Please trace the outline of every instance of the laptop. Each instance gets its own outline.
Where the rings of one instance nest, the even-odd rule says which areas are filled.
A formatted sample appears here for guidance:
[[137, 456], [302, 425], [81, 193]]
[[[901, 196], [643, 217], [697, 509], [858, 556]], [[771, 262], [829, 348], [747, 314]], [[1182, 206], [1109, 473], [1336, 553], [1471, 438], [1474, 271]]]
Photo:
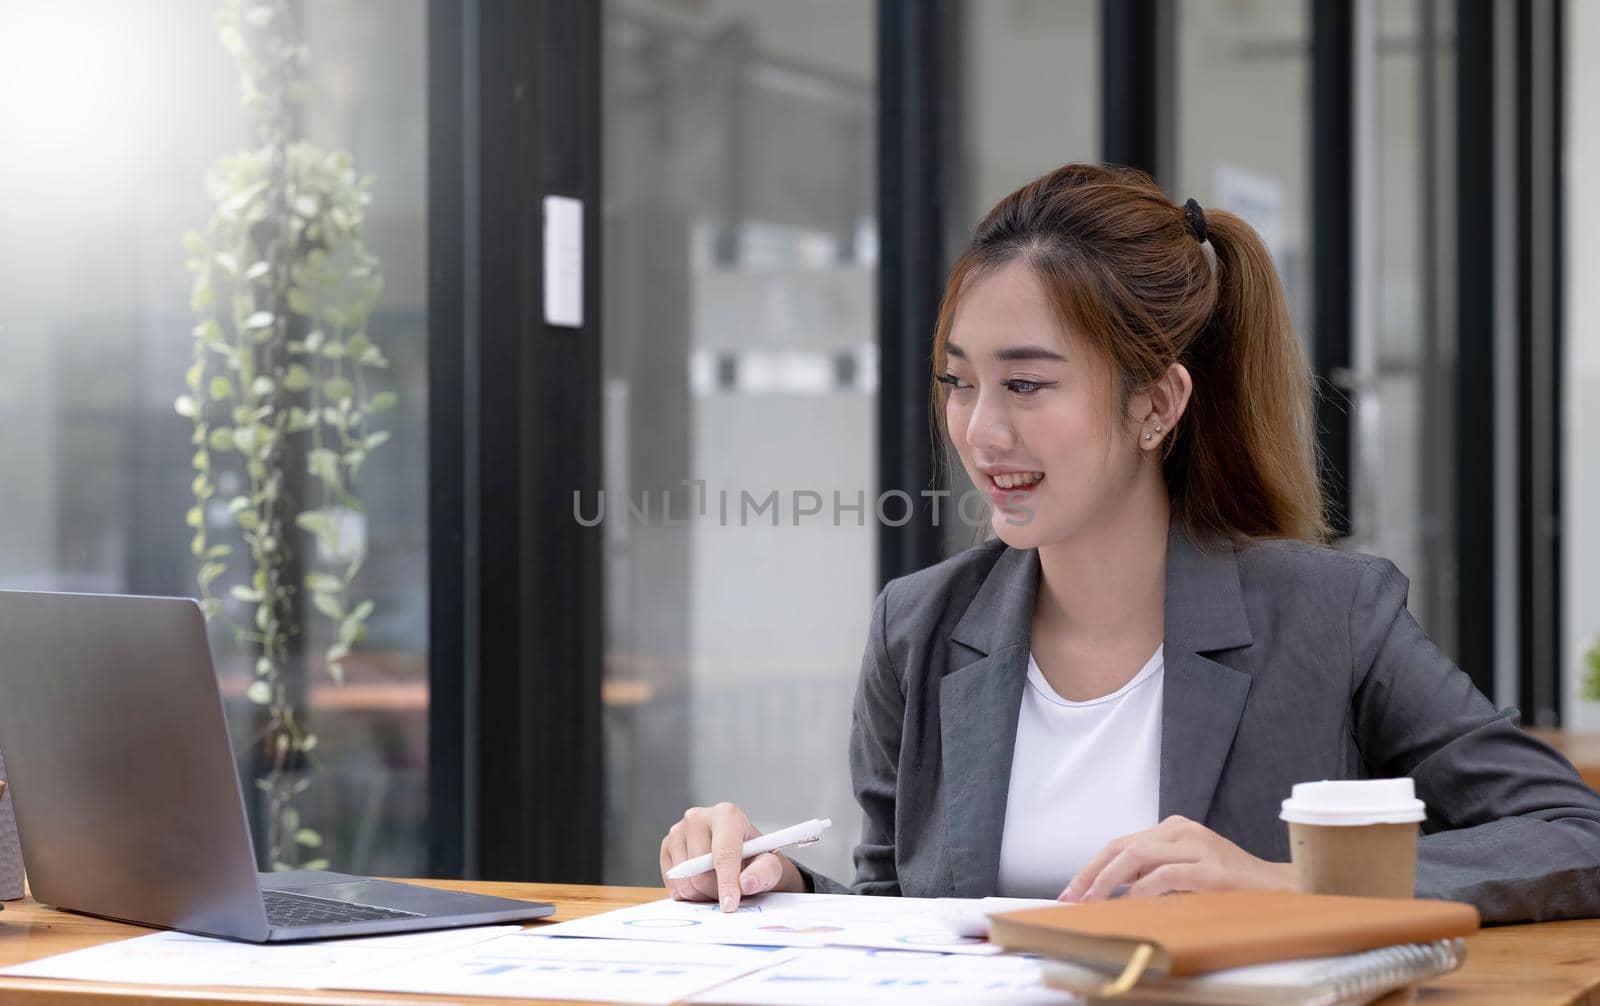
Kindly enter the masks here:
[[332, 872], [304, 871], [259, 874], [201, 609], [190, 599], [0, 591], [0, 744], [32, 896], [42, 903], [90, 915], [258, 944], [510, 922], [551, 916], [554, 905], [449, 891]]

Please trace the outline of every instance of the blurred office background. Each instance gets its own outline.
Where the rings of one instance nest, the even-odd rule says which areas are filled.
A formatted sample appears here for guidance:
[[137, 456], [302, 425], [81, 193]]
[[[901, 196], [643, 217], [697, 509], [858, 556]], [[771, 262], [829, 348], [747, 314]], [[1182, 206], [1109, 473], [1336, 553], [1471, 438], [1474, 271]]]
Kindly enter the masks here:
[[[805, 860], [843, 878], [859, 821], [845, 763], [851, 701], [873, 596], [883, 582], [971, 544], [974, 524], [946, 499], [936, 527], [922, 490], [965, 488], [937, 461], [926, 408], [928, 338], [944, 270], [993, 200], [1061, 162], [1106, 159], [1150, 169], [1172, 197], [1240, 211], [1267, 237], [1325, 392], [1318, 416], [1342, 546], [1391, 556], [1412, 579], [1412, 613], [1488, 694], [1541, 726], [1600, 731], [1600, 704], [1583, 699], [1584, 664], [1600, 615], [1600, 429], [1581, 406], [1600, 397], [1599, 198], [1581, 181], [1600, 170], [1600, 71], [1572, 55], [1600, 45], [1600, 12], [1580, 0], [604, 0], [296, 0], [285, 7], [308, 50], [309, 95], [294, 128], [374, 177], [365, 231], [386, 283], [369, 331], [389, 358], [390, 440], [361, 469], [366, 562], [355, 586], [376, 608], [341, 685], [318, 669], [330, 638], [305, 639], [303, 698], [320, 739], [300, 811], [336, 868], [376, 873], [655, 883], [659, 836], [687, 805], [733, 799], [765, 828], [828, 815], [837, 827]], [[174, 413], [195, 338], [182, 235], [212, 212], [203, 177], [216, 158], [255, 143], [211, 0], [62, 0], [0, 9], [0, 588], [192, 595], [189, 423]], [[582, 322], [545, 324], [544, 197], [582, 199]], [[245, 777], [253, 772], [250, 648], [215, 639], [219, 671]]]

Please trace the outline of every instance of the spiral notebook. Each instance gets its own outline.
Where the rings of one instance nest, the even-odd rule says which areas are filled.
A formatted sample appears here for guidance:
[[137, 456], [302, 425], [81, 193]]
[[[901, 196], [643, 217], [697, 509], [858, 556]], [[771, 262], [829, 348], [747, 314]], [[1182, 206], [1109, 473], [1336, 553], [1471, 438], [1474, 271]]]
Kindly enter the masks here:
[[1145, 977], [1130, 991], [1113, 999], [1099, 999], [1095, 994], [1106, 984], [1105, 972], [1050, 958], [1040, 962], [1045, 985], [1086, 996], [1090, 1002], [1125, 1003], [1176, 1003], [1223, 1006], [1346, 1006], [1370, 1002], [1385, 993], [1457, 969], [1465, 958], [1465, 945], [1462, 939], [1446, 939], [1430, 943], [1393, 946], [1339, 956], [1275, 962], [1223, 970], [1186, 978]]

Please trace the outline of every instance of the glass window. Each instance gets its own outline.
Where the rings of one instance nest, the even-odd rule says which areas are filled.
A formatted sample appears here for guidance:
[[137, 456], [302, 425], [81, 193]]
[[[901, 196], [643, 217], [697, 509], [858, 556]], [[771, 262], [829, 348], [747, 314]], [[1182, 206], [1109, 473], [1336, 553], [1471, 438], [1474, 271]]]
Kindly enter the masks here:
[[[950, 173], [951, 197], [947, 228], [947, 260], [952, 262], [969, 243], [976, 225], [996, 202], [1025, 183], [1067, 162], [1098, 160], [1101, 146], [1100, 0], [966, 0], [958, 8], [955, 98], [957, 135]], [[964, 509], [953, 505], [946, 511], [943, 543], [946, 554], [956, 554], [989, 534], [987, 515], [975, 526], [963, 519]], [[956, 498], [973, 489], [954, 451], [947, 451], [943, 461], [947, 484]], [[942, 429], [943, 416], [933, 418]]]
[[1448, 130], [1453, 78], [1445, 61], [1451, 58], [1446, 38], [1450, 5], [1406, 0], [1375, 5], [1377, 19], [1376, 88], [1377, 232], [1375, 269], [1379, 448], [1373, 455], [1378, 467], [1369, 529], [1358, 528], [1359, 546], [1393, 560], [1412, 580], [1409, 609], [1445, 652], [1454, 651], [1453, 485], [1455, 481], [1453, 416], [1454, 340], [1442, 316], [1453, 300], [1453, 267], [1445, 237], [1454, 220], [1454, 142]]
[[[201, 566], [219, 565], [207, 588], [218, 600], [210, 631], [261, 860], [391, 874], [425, 872], [426, 659], [425, 18], [424, 2], [237, 5], [185, 0], [147, 6], [100, 0], [0, 7], [0, 133], [6, 144], [0, 176], [0, 469], [0, 587], [199, 596]], [[318, 743], [287, 755], [276, 814], [259, 786], [275, 749], [261, 697], [253, 575], [243, 535], [269, 482], [294, 506], [281, 542], [294, 595], [286, 610], [300, 628], [281, 663], [290, 708]], [[306, 49], [304, 100], [287, 113], [289, 183], [274, 183], [229, 45], [247, 47], [279, 30]], [[284, 457], [251, 473], [244, 460], [257, 427], [244, 398], [261, 407], [280, 384], [303, 413], [281, 437]], [[299, 242], [263, 267], [261, 236], [292, 214]], [[262, 367], [266, 332], [302, 371]], [[180, 395], [208, 426], [197, 451], [194, 420], [174, 411]], [[337, 478], [352, 497], [324, 490], [318, 467]], [[203, 528], [205, 561], [197, 560], [191, 542]], [[292, 514], [311, 508], [321, 514], [295, 526]], [[254, 373], [228, 367], [249, 353]], [[274, 372], [274, 389], [254, 383]]]
[[950, 222], [952, 243], [957, 251], [966, 244], [975, 225], [995, 202], [1026, 182], [1064, 163], [1098, 159], [1100, 149], [1101, 79], [1100, 3], [1096, 0], [968, 0], [959, 6], [957, 112], [960, 135], [953, 175], [956, 185]]
[[835, 830], [803, 860], [845, 878], [861, 818], [851, 793], [846, 754], [852, 699], [875, 589], [876, 219], [874, 207], [875, 29], [871, 5], [835, 0], [775, 4], [753, 0], [684, 5], [663, 0], [608, 0], [604, 28], [605, 229], [604, 407], [606, 640], [607, 882], [658, 883], [660, 837], [688, 806], [724, 800], [740, 803], [763, 830], [830, 816]]
[[1171, 195], [1179, 202], [1191, 198], [1238, 213], [1261, 233], [1284, 280], [1296, 330], [1307, 346], [1311, 345], [1310, 201], [1310, 4], [1259, 0], [1187, 0], [1172, 6], [1176, 16], [1177, 86], [1175, 90], [1178, 170]]
[[1564, 341], [1562, 349], [1562, 515], [1563, 634], [1566, 728], [1600, 731], [1600, 524], [1590, 516], [1600, 512], [1600, 419], [1594, 407], [1600, 395], [1600, 286], [1589, 278], [1600, 273], [1600, 193], [1583, 181], [1600, 173], [1600, 63], [1579, 57], [1600, 45], [1600, 9], [1591, 4], [1569, 3], [1564, 8], [1565, 47], [1563, 92], [1564, 174], [1571, 181], [1564, 189]]

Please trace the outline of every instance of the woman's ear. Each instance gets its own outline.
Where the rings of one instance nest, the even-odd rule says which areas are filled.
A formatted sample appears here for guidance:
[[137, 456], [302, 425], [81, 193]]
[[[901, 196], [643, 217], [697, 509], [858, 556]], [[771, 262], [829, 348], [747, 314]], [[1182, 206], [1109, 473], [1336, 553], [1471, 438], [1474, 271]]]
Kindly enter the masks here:
[[1188, 405], [1193, 388], [1192, 379], [1186, 367], [1174, 362], [1159, 379], [1144, 393], [1130, 400], [1130, 405], [1137, 410], [1132, 419], [1139, 425], [1139, 448], [1153, 450], [1161, 446], [1172, 436]]

